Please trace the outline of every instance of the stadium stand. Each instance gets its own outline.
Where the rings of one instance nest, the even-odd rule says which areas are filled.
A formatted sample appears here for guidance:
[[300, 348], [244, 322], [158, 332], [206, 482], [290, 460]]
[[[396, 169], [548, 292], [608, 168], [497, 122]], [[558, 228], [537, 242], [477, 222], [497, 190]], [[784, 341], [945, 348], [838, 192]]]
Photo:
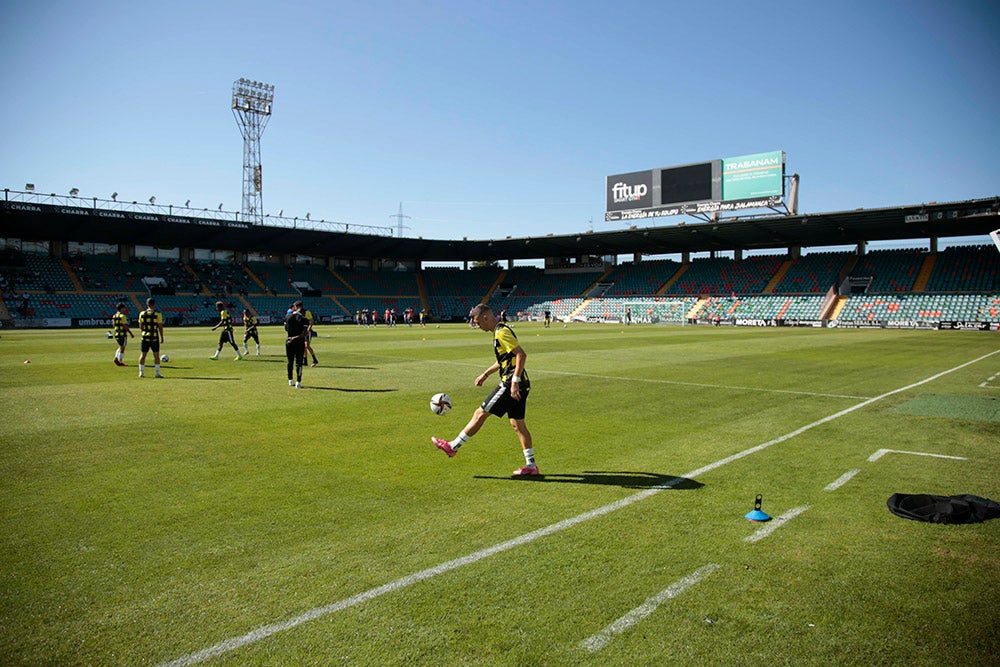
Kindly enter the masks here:
[[835, 285], [840, 274], [846, 267], [852, 256], [849, 252], [826, 252], [806, 255], [788, 263], [788, 267], [782, 278], [774, 288], [773, 292], [779, 294], [795, 294], [824, 293]]
[[955, 292], [1000, 291], [1000, 254], [991, 246], [966, 246], [948, 248], [938, 253], [926, 289], [930, 292]]
[[777, 256], [759, 256], [738, 261], [728, 258], [706, 258], [693, 261], [685, 273], [665, 291], [669, 295], [697, 295], [748, 294], [761, 293], [771, 278], [785, 260]]
[[483, 266], [463, 270], [456, 268], [433, 268], [422, 271], [422, 279], [427, 299], [427, 310], [429, 315], [444, 320], [465, 319], [472, 308], [483, 301], [492, 291], [502, 273], [499, 268], [492, 266]]
[[[290, 284], [289, 273], [288, 267], [280, 264], [257, 262], [248, 262], [247, 266], [247, 270], [250, 275], [256, 278], [266, 291], [272, 294], [290, 294], [294, 291]], [[258, 289], [253, 291], [260, 291], [258, 286]]]
[[49, 292], [60, 290], [74, 290], [75, 286], [66, 270], [62, 261], [45, 255], [34, 253], [26, 253], [23, 258], [25, 269], [21, 278], [20, 288], [28, 290], [39, 290]]
[[617, 296], [648, 295], [657, 294], [662, 287], [680, 268], [681, 264], [671, 260], [654, 260], [650, 261], [625, 263], [616, 267], [606, 276], [600, 280], [604, 283], [611, 283], [610, 287], [604, 292], [604, 296]]
[[[992, 245], [950, 247], [934, 254], [924, 250], [875, 250], [861, 257], [849, 252], [819, 252], [792, 259], [775, 255], [752, 257], [739, 261], [727, 258], [698, 258], [685, 265], [670, 259], [621, 264], [606, 271], [547, 271], [533, 267], [430, 268], [419, 271], [329, 270], [318, 264], [299, 264], [156, 261], [138, 259], [124, 262], [114, 255], [73, 255], [63, 260], [34, 252], [5, 252], [0, 277], [5, 315], [18, 324], [37, 326], [50, 320], [65, 327], [70, 320], [88, 325], [109, 320], [118, 301], [128, 303], [133, 319], [149, 293], [143, 277], [161, 277], [175, 294], [157, 294], [158, 305], [174, 325], [200, 325], [218, 321], [214, 303], [221, 295], [238, 320], [246, 306], [272, 321], [281, 321], [290, 303], [300, 297], [321, 322], [352, 320], [357, 310], [375, 310], [380, 323], [387, 307], [400, 316], [406, 308], [426, 308], [432, 319], [464, 319], [472, 307], [484, 301], [513, 318], [541, 319], [546, 310], [559, 320], [621, 321], [630, 307], [634, 322], [684, 322], [690, 319], [737, 319], [820, 320], [836, 301], [840, 320], [893, 323], [951, 321], [1000, 323], [1000, 256]], [[860, 288], [835, 300], [838, 280], [848, 275], [869, 281]], [[306, 283], [322, 295], [302, 297], [291, 283]]]
[[415, 297], [419, 295], [419, 290], [414, 272], [351, 270], [338, 270], [337, 273], [351, 290], [356, 293], [384, 297]]
[[924, 250], [874, 250], [859, 259], [851, 274], [858, 276], [871, 276], [873, 280], [867, 290], [872, 293], [911, 292], [925, 258]]

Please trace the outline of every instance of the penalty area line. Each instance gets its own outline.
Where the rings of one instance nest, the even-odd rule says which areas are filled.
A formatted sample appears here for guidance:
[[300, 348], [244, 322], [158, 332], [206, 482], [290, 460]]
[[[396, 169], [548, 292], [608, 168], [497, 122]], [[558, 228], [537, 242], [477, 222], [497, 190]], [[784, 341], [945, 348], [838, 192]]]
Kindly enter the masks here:
[[421, 571], [325, 606], [315, 608], [287, 620], [266, 625], [240, 636], [225, 640], [207, 648], [164, 663], [160, 663], [161, 667], [180, 667], [196, 664], [336, 612], [429, 579], [547, 536], [626, 507], [664, 491], [684, 479], [691, 479], [795, 437], [812, 429], [854, 412], [883, 399], [928, 383], [997, 354], [1000, 349], [911, 384], [866, 400], [779, 437], [686, 473], [678, 478], [609, 504], [522, 535], [518, 537]]
[[660, 605], [669, 600], [676, 597], [692, 586], [698, 583], [721, 567], [716, 564], [707, 564], [674, 583], [659, 593], [649, 598], [642, 604], [616, 620], [597, 633], [580, 643], [580, 647], [591, 653], [597, 652], [616, 636], [626, 631], [654, 612]]

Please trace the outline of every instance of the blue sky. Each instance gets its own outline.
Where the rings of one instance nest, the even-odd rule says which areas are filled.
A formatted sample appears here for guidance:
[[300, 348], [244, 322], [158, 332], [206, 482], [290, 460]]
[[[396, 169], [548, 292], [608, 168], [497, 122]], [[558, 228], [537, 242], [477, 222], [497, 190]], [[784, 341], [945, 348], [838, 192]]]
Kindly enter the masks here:
[[[800, 212], [822, 212], [1000, 195], [1000, 39], [1000, 5], [993, 1], [923, 2], [751, 3], [595, 2], [357, 1], [293, 2], [32, 2], [13, 0], [0, 5], [0, 60], [6, 73], [1, 115], [0, 186], [64, 194], [76, 186], [82, 195], [169, 203], [240, 210], [243, 141], [229, 106], [233, 82], [242, 76], [275, 85], [274, 112], [262, 139], [264, 211], [393, 228], [402, 201], [407, 236], [489, 238], [602, 231], [625, 226], [604, 221], [606, 175], [776, 150], [787, 152], [787, 171], [801, 174]], [[679, 217], [641, 221], [642, 226], [677, 224]]]

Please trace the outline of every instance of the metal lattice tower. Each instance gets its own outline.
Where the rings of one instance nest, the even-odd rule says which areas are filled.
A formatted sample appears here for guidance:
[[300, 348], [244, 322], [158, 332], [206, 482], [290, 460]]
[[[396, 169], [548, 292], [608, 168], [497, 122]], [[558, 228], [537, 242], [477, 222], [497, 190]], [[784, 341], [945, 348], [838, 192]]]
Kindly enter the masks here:
[[260, 142], [263, 131], [271, 115], [274, 95], [274, 86], [242, 78], [233, 83], [232, 110], [244, 140], [242, 213], [245, 223], [263, 224], [262, 185], [262, 172], [260, 156]]

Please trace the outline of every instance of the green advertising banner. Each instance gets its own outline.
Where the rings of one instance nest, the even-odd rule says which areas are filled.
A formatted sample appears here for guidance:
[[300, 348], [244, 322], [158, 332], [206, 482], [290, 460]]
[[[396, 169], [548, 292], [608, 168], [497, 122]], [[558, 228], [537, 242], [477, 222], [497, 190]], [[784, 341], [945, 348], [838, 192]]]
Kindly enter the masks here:
[[770, 152], [722, 159], [722, 201], [729, 201], [783, 195], [783, 181], [784, 163], [782, 151]]

